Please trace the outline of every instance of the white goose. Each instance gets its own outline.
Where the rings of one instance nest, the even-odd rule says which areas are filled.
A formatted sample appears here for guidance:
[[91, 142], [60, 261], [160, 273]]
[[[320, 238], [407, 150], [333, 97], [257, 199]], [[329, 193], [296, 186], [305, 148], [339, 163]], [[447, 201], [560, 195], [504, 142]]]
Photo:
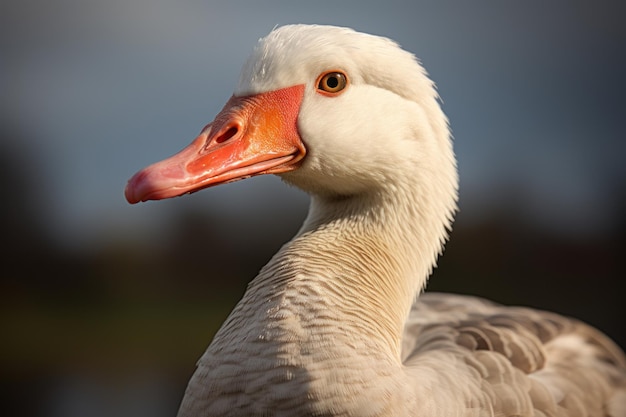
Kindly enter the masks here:
[[199, 361], [180, 408], [179, 416], [597, 416], [626, 417], [626, 361], [620, 349], [598, 331], [577, 321], [542, 311], [504, 307], [477, 298], [427, 293], [417, 299], [441, 251], [456, 208], [457, 174], [448, 125], [433, 85], [414, 56], [387, 39], [336, 27], [293, 25], [275, 29], [257, 45], [245, 65], [233, 97], [191, 145], [177, 155], [142, 170], [130, 180], [125, 193], [129, 203], [173, 197], [214, 185], [263, 174], [275, 174], [312, 195], [309, 214], [300, 231], [263, 267]]

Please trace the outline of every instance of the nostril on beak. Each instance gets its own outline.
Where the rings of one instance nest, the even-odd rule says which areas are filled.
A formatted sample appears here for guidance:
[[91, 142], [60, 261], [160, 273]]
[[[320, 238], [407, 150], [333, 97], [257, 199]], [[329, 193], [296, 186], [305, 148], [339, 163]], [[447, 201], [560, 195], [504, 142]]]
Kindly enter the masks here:
[[233, 137], [238, 133], [238, 129], [237, 126], [232, 126], [222, 133], [215, 138], [215, 142], [218, 143], [223, 143], [227, 141]]

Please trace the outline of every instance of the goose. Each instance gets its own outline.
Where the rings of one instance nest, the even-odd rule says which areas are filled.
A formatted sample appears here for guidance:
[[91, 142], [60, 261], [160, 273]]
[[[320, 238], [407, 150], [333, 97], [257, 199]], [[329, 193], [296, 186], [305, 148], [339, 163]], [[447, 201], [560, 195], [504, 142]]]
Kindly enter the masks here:
[[316, 25], [288, 25], [275, 28], [257, 43], [243, 68], [233, 95], [213, 121], [180, 153], [137, 172], [128, 182], [125, 192], [128, 203], [164, 199], [258, 175], [273, 174], [310, 194], [310, 210], [300, 230], [261, 269], [197, 363], [179, 409], [179, 416], [442, 416], [626, 416], [626, 358], [618, 346], [599, 331], [579, 321], [548, 312], [521, 307], [506, 307], [480, 298], [422, 291], [447, 239], [457, 207], [457, 169], [448, 122], [440, 106], [436, 88], [415, 56], [390, 39], [339, 27]]

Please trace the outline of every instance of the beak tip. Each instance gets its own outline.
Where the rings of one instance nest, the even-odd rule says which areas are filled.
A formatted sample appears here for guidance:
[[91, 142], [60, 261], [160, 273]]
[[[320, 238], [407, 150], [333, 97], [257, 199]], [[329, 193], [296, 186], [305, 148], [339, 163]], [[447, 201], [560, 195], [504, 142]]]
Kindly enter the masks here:
[[145, 197], [146, 193], [141, 190], [146, 187], [144, 185], [145, 174], [144, 171], [140, 171], [130, 178], [125, 188], [124, 193], [127, 202], [131, 204], [135, 204], [147, 200]]
[[166, 160], [161, 163], [157, 163], [147, 167], [135, 174], [128, 182], [125, 188], [124, 193], [126, 199], [130, 204], [134, 204], [151, 200], [158, 200], [172, 197], [178, 195], [180, 189], [184, 188], [184, 183], [188, 176], [184, 168], [176, 164], [171, 164]]
[[128, 203], [133, 204], [137, 204], [140, 200], [140, 199], [136, 197], [133, 187], [131, 185], [131, 181], [129, 181], [125, 188], [124, 193], [126, 199]]

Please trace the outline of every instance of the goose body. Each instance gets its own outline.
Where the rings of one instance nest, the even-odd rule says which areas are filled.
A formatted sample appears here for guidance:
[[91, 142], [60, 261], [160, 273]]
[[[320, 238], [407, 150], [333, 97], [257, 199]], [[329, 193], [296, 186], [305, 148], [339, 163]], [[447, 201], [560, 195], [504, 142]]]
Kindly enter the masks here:
[[125, 193], [130, 203], [176, 196], [219, 184], [261, 174], [275, 174], [312, 195], [309, 213], [299, 232], [262, 268], [198, 362], [179, 411], [179, 416], [560, 416], [626, 417], [626, 360], [622, 351], [600, 332], [576, 320], [532, 309], [504, 307], [475, 297], [421, 292], [447, 237], [456, 208], [457, 172], [447, 120], [439, 105], [434, 86], [415, 57], [388, 39], [330, 26], [289, 25], [274, 30], [259, 41], [243, 69], [232, 99], [190, 146], [176, 155], [142, 170], [130, 180]]

